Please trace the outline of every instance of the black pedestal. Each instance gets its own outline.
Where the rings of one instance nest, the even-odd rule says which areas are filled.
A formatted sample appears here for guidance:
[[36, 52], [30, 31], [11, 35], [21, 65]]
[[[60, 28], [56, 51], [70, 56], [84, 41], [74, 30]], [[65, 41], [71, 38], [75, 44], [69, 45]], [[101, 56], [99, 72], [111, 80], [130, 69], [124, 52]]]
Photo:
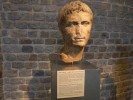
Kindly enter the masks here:
[[[66, 63], [59, 61], [51, 61], [52, 78], [51, 89], [51, 96], [52, 100], [100, 100], [100, 80], [99, 82], [100, 77], [100, 73], [99, 69], [98, 69], [93, 65], [88, 62], [83, 61], [72, 63], [74, 64], [70, 63]], [[84, 81], [85, 79], [84, 84], [84, 96], [79, 97], [75, 97], [61, 98], [57, 98], [57, 75], [58, 71], [69, 71], [71, 70], [75, 71], [76, 70], [83, 70], [85, 74]]]

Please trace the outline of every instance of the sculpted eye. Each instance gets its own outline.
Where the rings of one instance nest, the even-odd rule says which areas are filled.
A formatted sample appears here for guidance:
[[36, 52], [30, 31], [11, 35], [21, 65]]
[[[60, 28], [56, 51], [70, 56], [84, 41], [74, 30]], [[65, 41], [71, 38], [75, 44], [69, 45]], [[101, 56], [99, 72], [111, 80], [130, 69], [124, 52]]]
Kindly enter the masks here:
[[75, 21], [71, 22], [74, 24], [72, 25], [78, 25], [78, 22], [74, 22]]
[[87, 21], [84, 21], [80, 23], [83, 25], [89, 25], [91, 23]]
[[78, 25], [78, 23], [74, 21], [70, 22], [68, 22], [67, 21], [66, 26], [69, 27], [73, 25]]
[[73, 25], [73, 23], [71, 22], [66, 22], [65, 26], [66, 25], [68, 27]]

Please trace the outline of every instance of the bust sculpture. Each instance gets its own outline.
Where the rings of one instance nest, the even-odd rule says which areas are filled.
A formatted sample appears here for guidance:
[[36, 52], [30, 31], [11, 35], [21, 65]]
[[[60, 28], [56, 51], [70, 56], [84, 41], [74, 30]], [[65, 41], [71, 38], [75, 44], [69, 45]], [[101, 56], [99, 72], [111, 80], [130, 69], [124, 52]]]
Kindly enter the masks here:
[[90, 37], [90, 33], [92, 25], [93, 18], [93, 14], [91, 10], [88, 6], [88, 5], [84, 3], [79, 0], [75, 0], [73, 1], [68, 3], [63, 6], [60, 10], [58, 16], [58, 22], [59, 30], [61, 31], [64, 42], [64, 46], [63, 47], [60, 51], [60, 59], [64, 62], [72, 62], [79, 61], [83, 58], [82, 57], [84, 50], [86, 44], [87, 44]]

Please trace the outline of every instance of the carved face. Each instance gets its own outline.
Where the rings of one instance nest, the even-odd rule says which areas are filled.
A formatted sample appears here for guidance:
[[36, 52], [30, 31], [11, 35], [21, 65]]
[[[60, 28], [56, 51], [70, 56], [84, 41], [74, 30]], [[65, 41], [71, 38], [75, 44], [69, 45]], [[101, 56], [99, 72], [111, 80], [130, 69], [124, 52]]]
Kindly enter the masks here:
[[62, 30], [63, 30], [63, 35], [64, 41], [67, 45], [68, 44], [76, 46], [81, 46], [81, 47], [86, 45], [88, 41], [88, 40], [90, 37], [90, 32], [92, 25], [92, 16], [85, 12], [78, 12], [80, 13], [75, 12], [73, 13], [66, 16], [66, 17], [64, 26]]

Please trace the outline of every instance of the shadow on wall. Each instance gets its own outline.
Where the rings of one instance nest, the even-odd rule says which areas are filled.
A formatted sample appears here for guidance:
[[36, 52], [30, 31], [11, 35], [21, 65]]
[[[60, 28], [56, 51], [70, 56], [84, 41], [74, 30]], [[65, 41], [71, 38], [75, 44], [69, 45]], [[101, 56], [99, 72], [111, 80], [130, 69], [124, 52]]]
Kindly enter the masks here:
[[50, 71], [48, 70], [36, 70], [34, 71], [33, 72], [33, 78], [29, 81], [28, 90], [28, 96], [29, 100], [50, 100], [50, 93], [49, 89], [50, 91], [51, 82], [51, 78]]
[[116, 88], [114, 79], [109, 75], [105, 73], [101, 75], [102, 79], [104, 76], [104, 79], [100, 81], [102, 81], [101, 83], [101, 87], [100, 98], [101, 96], [100, 100], [116, 100]]
[[0, 100], [3, 100], [3, 84], [2, 71], [2, 63], [0, 61]]
[[0, 45], [0, 100], [3, 100], [3, 79], [2, 75], [3, 77], [2, 73], [3, 67], [2, 68], [3, 64], [3, 56], [1, 50], [1, 42]]

